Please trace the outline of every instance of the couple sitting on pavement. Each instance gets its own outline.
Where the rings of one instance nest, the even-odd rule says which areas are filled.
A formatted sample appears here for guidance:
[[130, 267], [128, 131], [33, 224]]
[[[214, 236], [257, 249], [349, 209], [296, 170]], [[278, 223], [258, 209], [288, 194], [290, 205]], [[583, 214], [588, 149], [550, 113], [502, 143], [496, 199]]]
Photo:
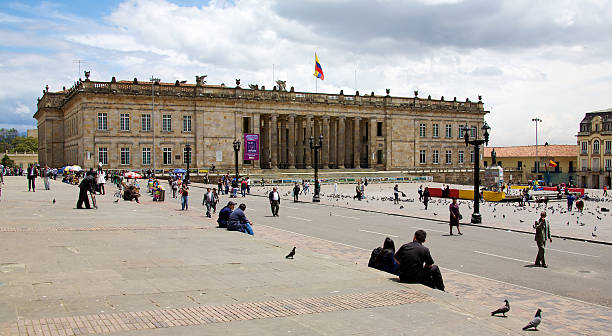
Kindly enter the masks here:
[[251, 222], [247, 219], [244, 212], [246, 209], [246, 205], [243, 203], [239, 205], [238, 209], [234, 210], [236, 203], [230, 200], [227, 205], [219, 212], [219, 217], [217, 221], [220, 228], [227, 228], [228, 231], [237, 231], [254, 235], [253, 230], [251, 226]]
[[437, 265], [435, 265], [428, 248], [423, 245], [426, 239], [426, 232], [422, 230], [417, 230], [414, 235], [413, 241], [403, 245], [396, 253], [393, 240], [387, 237], [382, 248], [377, 248], [373, 251], [368, 266], [399, 276], [400, 282], [411, 283], [419, 283], [435, 289], [444, 290], [444, 285], [441, 273]]

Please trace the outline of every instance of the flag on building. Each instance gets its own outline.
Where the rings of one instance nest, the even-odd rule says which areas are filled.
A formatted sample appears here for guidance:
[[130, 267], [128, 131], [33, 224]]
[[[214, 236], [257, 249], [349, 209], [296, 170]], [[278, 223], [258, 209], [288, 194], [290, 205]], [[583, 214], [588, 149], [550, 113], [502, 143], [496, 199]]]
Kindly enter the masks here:
[[557, 163], [555, 161], [551, 160], [549, 160], [549, 166], [552, 167], [557, 167]]
[[314, 76], [322, 80], [324, 80], [324, 76], [323, 71], [316, 53], [315, 54], [315, 65]]

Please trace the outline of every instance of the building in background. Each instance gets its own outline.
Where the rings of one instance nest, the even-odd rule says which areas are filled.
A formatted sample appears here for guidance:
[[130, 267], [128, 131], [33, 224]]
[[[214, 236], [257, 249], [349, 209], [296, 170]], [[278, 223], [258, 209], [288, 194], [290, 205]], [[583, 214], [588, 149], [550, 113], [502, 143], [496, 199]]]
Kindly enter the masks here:
[[27, 137], [38, 138], [38, 129], [28, 129], [26, 132], [27, 136], [26, 134]]
[[[70, 88], [55, 93], [45, 89], [34, 117], [38, 122], [40, 163], [56, 167], [77, 164], [84, 168], [97, 166], [99, 161], [107, 169], [154, 169], [158, 171], [187, 167], [186, 144], [192, 148], [190, 168], [207, 169], [213, 165], [221, 171], [234, 168], [234, 152], [232, 144], [235, 140], [241, 141], [239, 168], [254, 172], [264, 170], [298, 170], [312, 168], [313, 160], [308, 138], [324, 136], [320, 160], [322, 169], [368, 169], [372, 170], [435, 169], [472, 168], [475, 155], [470, 147], [466, 147], [463, 138], [463, 126], [468, 125], [470, 136], [477, 136], [484, 122], [485, 111], [482, 102], [419, 98], [417, 92], [410, 98], [385, 95], [353, 95], [295, 92], [292, 86], [287, 92], [282, 81], [272, 91], [256, 85], [242, 88], [238, 79], [235, 87], [205, 84], [204, 76], [196, 76], [196, 84], [125, 81], [95, 82], [87, 78]], [[246, 161], [244, 141], [246, 133], [259, 136], [259, 147], [249, 142], [250, 158], [259, 150], [259, 158]]]
[[527, 181], [536, 179], [543, 180], [548, 184], [569, 183], [576, 183], [577, 163], [577, 145], [550, 145], [546, 144], [537, 146], [537, 155], [535, 145], [526, 146], [490, 147], [485, 148], [484, 155], [484, 163], [485, 167], [491, 165], [491, 152], [495, 150], [497, 164], [504, 168], [504, 179], [506, 182], [519, 183], [526, 183]]
[[577, 141], [579, 148], [579, 158], [580, 168], [578, 174], [578, 182], [580, 186], [591, 188], [603, 188], [604, 185], [611, 186], [612, 156], [612, 108], [604, 110], [591, 112], [586, 113], [580, 124], [580, 128], [577, 137]]
[[11, 152], [7, 151], [3, 153], [0, 151], [0, 159], [6, 155], [8, 158], [14, 162], [14, 167], [18, 167], [24, 169], [25, 169], [31, 164], [38, 164], [38, 152]]

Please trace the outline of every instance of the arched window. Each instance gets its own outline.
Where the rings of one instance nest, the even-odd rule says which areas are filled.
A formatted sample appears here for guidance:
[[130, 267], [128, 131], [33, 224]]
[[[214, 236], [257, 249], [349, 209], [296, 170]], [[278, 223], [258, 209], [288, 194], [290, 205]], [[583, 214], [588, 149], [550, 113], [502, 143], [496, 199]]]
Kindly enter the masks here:
[[593, 143], [593, 154], [599, 154], [600, 147], [600, 143], [599, 140], [594, 140]]

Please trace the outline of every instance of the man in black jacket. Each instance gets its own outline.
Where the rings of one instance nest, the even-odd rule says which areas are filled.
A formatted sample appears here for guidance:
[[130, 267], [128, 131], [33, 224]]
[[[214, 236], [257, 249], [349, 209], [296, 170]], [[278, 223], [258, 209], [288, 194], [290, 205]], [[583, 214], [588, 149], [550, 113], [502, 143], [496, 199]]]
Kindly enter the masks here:
[[30, 165], [27, 169], [28, 189], [28, 191], [32, 191], [35, 192], [35, 181], [38, 175], [38, 170], [33, 166], [35, 165], [31, 164]]
[[79, 185], [80, 192], [79, 193], [79, 198], [77, 204], [77, 209], [83, 209], [82, 205], [84, 202], [87, 209], [91, 209], [90, 205], [89, 200], [88, 192], [94, 193], [95, 179], [95, 173], [87, 173], [86, 177], [84, 178]]
[[272, 189], [274, 190], [269, 193], [269, 200], [271, 205], [271, 209], [273, 216], [278, 216], [279, 207], [281, 199], [280, 195], [278, 192], [276, 186]]
[[435, 289], [444, 290], [445, 287], [441, 273], [437, 265], [435, 265], [428, 248], [423, 245], [426, 239], [426, 232], [422, 230], [417, 230], [414, 235], [413, 242], [405, 244], [396, 252], [394, 257], [399, 266], [399, 277], [401, 282], [410, 283], [420, 283]]

